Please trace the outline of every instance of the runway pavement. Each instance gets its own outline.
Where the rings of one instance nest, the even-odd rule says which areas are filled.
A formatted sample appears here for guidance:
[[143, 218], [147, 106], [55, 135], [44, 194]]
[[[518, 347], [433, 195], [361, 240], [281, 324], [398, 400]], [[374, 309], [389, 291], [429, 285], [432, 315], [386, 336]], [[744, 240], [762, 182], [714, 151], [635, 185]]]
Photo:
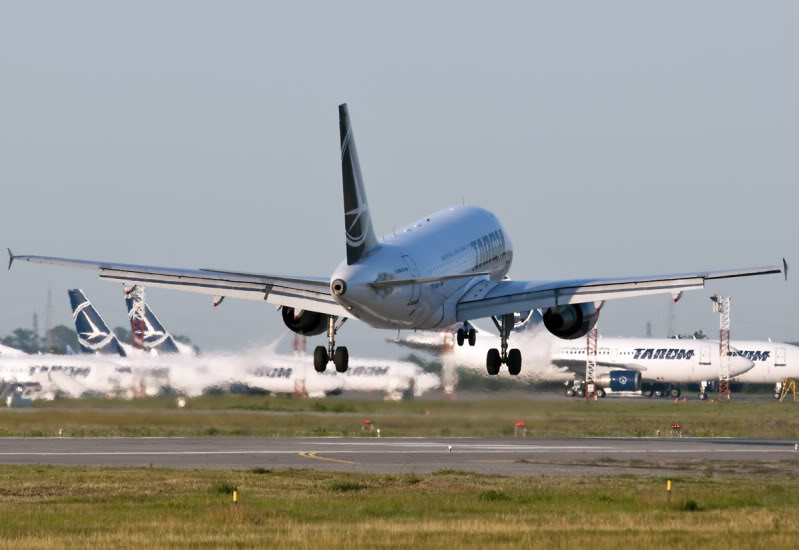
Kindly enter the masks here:
[[707, 473], [713, 466], [721, 473], [744, 474], [752, 467], [769, 470], [794, 470], [799, 462], [799, 454], [791, 441], [756, 441], [732, 439], [609, 439], [603, 438], [569, 439], [393, 438], [328, 438], [191, 437], [187, 438], [0, 438], [0, 464], [32, 464], [236, 468], [262, 467], [275, 469], [296, 468], [361, 472], [397, 473], [410, 472], [422, 473], [450, 469], [510, 475], [608, 475], [628, 473], [649, 475]]

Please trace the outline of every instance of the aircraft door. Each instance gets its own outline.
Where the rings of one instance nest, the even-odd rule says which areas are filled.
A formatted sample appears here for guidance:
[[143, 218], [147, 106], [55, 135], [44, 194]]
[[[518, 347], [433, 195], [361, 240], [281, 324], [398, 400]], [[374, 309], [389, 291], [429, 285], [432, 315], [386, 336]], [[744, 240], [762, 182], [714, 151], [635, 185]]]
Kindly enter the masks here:
[[700, 359], [699, 363], [703, 365], [711, 365], [711, 361], [710, 346], [701, 346], [700, 351]]
[[[404, 255], [402, 258], [408, 267], [410, 273], [412, 278], [418, 278], [420, 275], [417, 267], [414, 261], [408, 255]], [[419, 284], [413, 284], [411, 292], [411, 297], [408, 303], [409, 306], [415, 305], [419, 302], [421, 287]]]
[[611, 362], [613, 363], [617, 363], [618, 361], [618, 349], [613, 348], [612, 350], [611, 348]]
[[777, 347], [776, 350], [775, 363], [775, 367], [779, 367], [786, 366], [786, 349], [782, 347]]

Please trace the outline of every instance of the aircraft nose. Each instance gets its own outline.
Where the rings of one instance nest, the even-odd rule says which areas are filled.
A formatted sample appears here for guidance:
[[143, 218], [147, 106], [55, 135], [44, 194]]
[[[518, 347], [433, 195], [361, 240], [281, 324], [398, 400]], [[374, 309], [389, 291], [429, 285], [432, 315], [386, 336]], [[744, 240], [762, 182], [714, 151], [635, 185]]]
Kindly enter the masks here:
[[749, 370], [754, 367], [754, 362], [748, 358], [738, 355], [732, 355], [730, 362], [730, 366], [731, 376], [735, 376], [743, 373]]

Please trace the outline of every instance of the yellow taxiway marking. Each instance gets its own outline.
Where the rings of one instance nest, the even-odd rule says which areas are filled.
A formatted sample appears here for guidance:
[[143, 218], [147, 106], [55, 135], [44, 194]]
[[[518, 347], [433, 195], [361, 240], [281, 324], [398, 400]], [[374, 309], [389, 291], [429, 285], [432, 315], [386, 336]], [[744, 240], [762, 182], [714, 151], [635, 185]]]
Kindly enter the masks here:
[[333, 462], [347, 464], [357, 464], [356, 462], [338, 459], [326, 457], [318, 456], [316, 452], [302, 451], [298, 453], [301, 456], [308, 458]]

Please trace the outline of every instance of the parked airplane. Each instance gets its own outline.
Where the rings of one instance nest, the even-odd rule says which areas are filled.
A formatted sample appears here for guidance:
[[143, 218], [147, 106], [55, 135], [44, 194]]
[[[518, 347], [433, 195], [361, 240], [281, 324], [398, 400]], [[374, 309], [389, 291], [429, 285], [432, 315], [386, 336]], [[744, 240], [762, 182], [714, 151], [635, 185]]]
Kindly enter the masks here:
[[[706, 380], [718, 379], [720, 352], [718, 342], [689, 339], [660, 339], [608, 338], [599, 336], [597, 358], [598, 394], [603, 397], [606, 391], [641, 391], [644, 396], [665, 395], [677, 397], [681, 394], [680, 383], [701, 383]], [[539, 312], [535, 312], [518, 324], [515, 337], [527, 355], [533, 356], [535, 368], [525, 370], [525, 379], [539, 381], [572, 381], [566, 395], [585, 396], [584, 380], [587, 350], [585, 340], [568, 342], [555, 338], [542, 329], [543, 321]], [[447, 367], [463, 367], [482, 371], [482, 359], [484, 351], [478, 343], [473, 347], [455, 347], [451, 333], [414, 333], [393, 341], [404, 346], [429, 351], [441, 357]], [[750, 358], [738, 354], [730, 358], [731, 375], [736, 376], [745, 373], [755, 365]]]
[[96, 310], [80, 289], [70, 289], [68, 293], [72, 309], [79, 345], [83, 353], [90, 354], [96, 353], [118, 355], [124, 358], [127, 354], [115, 334], [110, 330]]
[[775, 384], [775, 398], [779, 398], [781, 393], [784, 381], [788, 379], [799, 379], [799, 347], [790, 344], [767, 341], [756, 341], [736, 340], [731, 343], [739, 355], [753, 361], [754, 367], [746, 372], [730, 377], [735, 382], [761, 384]]
[[660, 293], [678, 294], [683, 291], [701, 289], [708, 280], [788, 272], [783, 259], [783, 266], [636, 277], [550, 281], [515, 281], [505, 279], [514, 258], [510, 238], [495, 214], [472, 205], [443, 209], [378, 240], [373, 228], [347, 106], [339, 105], [339, 121], [343, 185], [346, 258], [329, 277], [292, 277], [214, 269], [179, 269], [28, 255], [14, 256], [9, 249], [9, 269], [15, 259], [99, 270], [99, 278], [129, 284], [159, 286], [213, 295], [216, 306], [227, 296], [262, 301], [282, 307], [283, 322], [294, 332], [307, 335], [327, 333], [328, 345], [314, 349], [314, 368], [322, 373], [332, 358], [338, 372], [346, 372], [350, 360], [347, 347], [336, 347], [336, 334], [346, 320], [355, 317], [376, 328], [434, 329], [460, 323], [471, 344], [476, 338], [469, 321], [490, 316], [500, 334], [500, 348], [489, 348], [485, 355], [488, 374], [496, 375], [503, 363], [514, 376], [521, 372], [522, 356], [518, 348], [507, 350], [515, 313], [543, 309], [545, 327], [558, 338], [571, 339], [583, 336], [596, 324], [603, 301]]
[[177, 342], [161, 323], [145, 301], [145, 291], [143, 287], [136, 285], [125, 288], [125, 300], [131, 325], [131, 338], [133, 347], [149, 353], [167, 354], [180, 353], [193, 354], [194, 350], [189, 346]]

